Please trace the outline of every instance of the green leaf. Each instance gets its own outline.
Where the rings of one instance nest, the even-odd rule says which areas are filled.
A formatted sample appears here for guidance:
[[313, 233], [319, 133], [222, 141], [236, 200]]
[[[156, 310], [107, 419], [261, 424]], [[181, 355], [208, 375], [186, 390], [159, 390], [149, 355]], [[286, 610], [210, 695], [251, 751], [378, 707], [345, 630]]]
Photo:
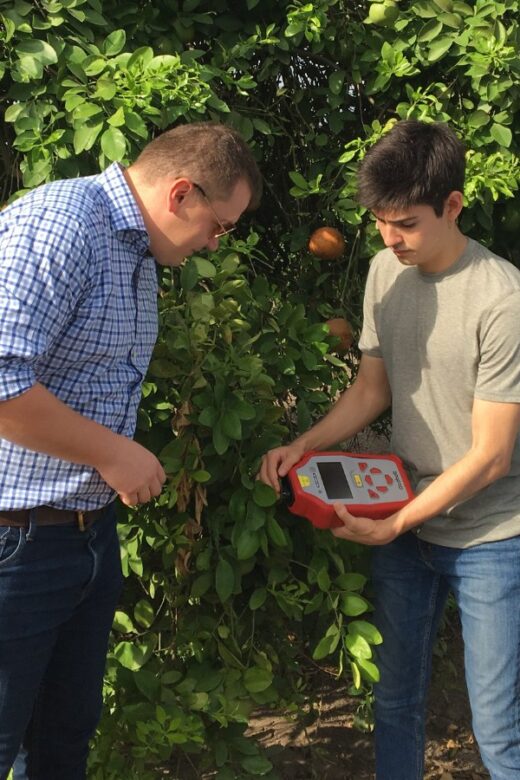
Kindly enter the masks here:
[[377, 645], [382, 643], [383, 640], [380, 632], [374, 625], [366, 621], [360, 620], [352, 621], [348, 624], [348, 632], [353, 635], [361, 635], [371, 644]]
[[228, 600], [232, 593], [234, 588], [235, 580], [234, 570], [228, 561], [222, 558], [217, 565], [215, 577], [215, 582], [216, 590], [221, 602], [224, 603]]
[[199, 293], [193, 296], [190, 302], [190, 309], [194, 320], [199, 320], [203, 322], [208, 322], [210, 319], [212, 310], [214, 309], [215, 303], [213, 296], [209, 293], [203, 292], [204, 293]]
[[354, 687], [358, 690], [361, 688], [362, 680], [359, 668], [356, 662], [351, 661], [350, 663]]
[[339, 628], [335, 627], [336, 631], [329, 633], [320, 640], [311, 657], [315, 660], [320, 660], [335, 651], [339, 642], [340, 636]]
[[292, 181], [295, 184], [303, 190], [308, 190], [309, 187], [307, 182], [304, 178], [299, 172], [295, 171], [289, 171], [289, 176]]
[[149, 628], [155, 620], [155, 615], [153, 607], [151, 603], [144, 599], [140, 599], [137, 603], [134, 609], [134, 617], [137, 622], [145, 628]]
[[125, 113], [122, 107], [119, 107], [116, 111], [107, 121], [110, 126], [115, 127], [119, 127], [125, 125]]
[[230, 442], [229, 438], [223, 433], [220, 423], [217, 422], [213, 429], [212, 434], [213, 445], [218, 455], [222, 455], [228, 450]]
[[138, 68], [144, 70], [150, 63], [154, 57], [154, 53], [152, 47], [147, 46], [136, 49], [126, 63], [126, 69]]
[[467, 118], [467, 122], [470, 127], [477, 128], [488, 124], [490, 120], [490, 116], [488, 112], [481, 109], [476, 109], [478, 110], [472, 112]]
[[268, 670], [258, 667], [247, 668], [244, 674], [243, 679], [245, 688], [251, 693], [257, 693], [265, 690], [272, 684], [273, 678], [273, 674]]
[[329, 575], [327, 570], [325, 567], [320, 569], [317, 576], [316, 581], [320, 590], [325, 591], [323, 592], [328, 592], [331, 584]]
[[204, 408], [198, 417], [198, 421], [200, 424], [210, 428], [214, 426], [218, 418], [218, 412], [213, 406], [209, 406]]
[[198, 470], [191, 473], [190, 476], [192, 480], [198, 483], [205, 483], [211, 479], [211, 475], [208, 471], [204, 470]]
[[273, 766], [271, 762], [266, 758], [262, 756], [247, 757], [241, 761], [242, 768], [251, 774], [261, 776], [270, 772]]
[[378, 668], [374, 663], [366, 659], [358, 658], [356, 660], [359, 668], [363, 677], [371, 683], [378, 682], [380, 677]]
[[26, 112], [27, 112], [27, 105], [24, 103], [16, 103], [11, 105], [5, 110], [4, 119], [7, 122], [15, 122], [18, 117]]
[[345, 643], [350, 653], [358, 659], [370, 659], [372, 656], [372, 652], [369, 644], [365, 638], [359, 634], [354, 636], [355, 635], [348, 634], [345, 640]]
[[200, 598], [202, 596], [210, 589], [212, 582], [213, 576], [211, 572], [205, 572], [195, 579], [192, 585], [191, 590], [191, 595], [196, 598]]
[[213, 94], [207, 99], [207, 105], [223, 113], [229, 113], [230, 109], [228, 105], [222, 100]]
[[84, 151], [87, 151], [92, 148], [103, 128], [103, 122], [95, 125], [89, 125], [85, 124], [74, 131], [73, 142], [74, 150], [75, 154], [79, 154]]
[[507, 148], [511, 145], [512, 139], [512, 133], [509, 128], [499, 124], [495, 122], [491, 125], [490, 133], [493, 139], [500, 145]]
[[341, 597], [341, 609], [344, 614], [348, 616], [357, 616], [367, 611], [369, 605], [365, 599], [358, 595], [349, 594]]
[[349, 591], [361, 590], [367, 582], [367, 578], [363, 575], [351, 572], [342, 574], [337, 577], [334, 582], [335, 586], [343, 590], [351, 590]]
[[122, 666], [132, 671], [136, 671], [146, 664], [152, 654], [156, 643], [154, 636], [150, 641], [139, 644], [127, 641], [121, 642], [114, 647], [114, 656]]
[[437, 38], [443, 27], [442, 23], [436, 19], [432, 19], [424, 25], [417, 37], [418, 42], [428, 42], [433, 40]]
[[129, 110], [125, 108], [125, 114], [126, 126], [128, 130], [134, 133], [140, 137], [146, 139], [148, 138], [148, 130], [145, 122], [138, 114], [133, 111]]
[[112, 628], [115, 631], [122, 633], [135, 633], [136, 629], [130, 617], [124, 612], [118, 610], [115, 614]]
[[273, 506], [277, 502], [278, 498], [276, 491], [271, 487], [257, 479], [255, 483], [253, 491], [253, 500], [258, 506], [265, 507]]
[[108, 35], [105, 39], [102, 45], [102, 50], [105, 55], [110, 56], [116, 56], [123, 48], [126, 41], [126, 33], [124, 29], [117, 29]]
[[58, 59], [55, 49], [51, 45], [44, 41], [37, 39], [21, 41], [16, 47], [16, 52], [21, 58], [27, 55], [45, 66], [46, 65], [57, 63]]
[[240, 441], [242, 437], [242, 428], [240, 419], [236, 413], [231, 410], [227, 410], [221, 418], [220, 422], [223, 433], [231, 439]]
[[206, 259], [201, 257], [196, 256], [191, 258], [191, 261], [194, 265], [197, 271], [199, 278], [214, 278], [216, 275], [216, 269], [213, 263]]
[[247, 560], [253, 557], [259, 549], [260, 543], [260, 534], [256, 531], [252, 531], [248, 529], [244, 529], [240, 534], [236, 543], [237, 555], [237, 559], [241, 561]]
[[192, 259], [188, 259], [181, 269], [180, 279], [183, 290], [188, 291], [192, 290], [198, 283], [199, 277], [197, 269], [195, 265], [192, 261]]
[[429, 49], [428, 58], [429, 62], [435, 62], [443, 57], [451, 47], [454, 42], [454, 37], [447, 37], [447, 36], [433, 41], [430, 45]]
[[345, 76], [345, 71], [341, 70], [330, 74], [329, 79], [329, 88], [333, 95], [338, 95], [342, 92]]
[[18, 63], [18, 69], [22, 75], [24, 81], [33, 79], [36, 80], [41, 79], [43, 75], [43, 66], [41, 62], [33, 57], [27, 55], [20, 57]]
[[270, 125], [267, 122], [260, 118], [257, 117], [253, 119], [253, 124], [256, 129], [260, 132], [265, 135], [270, 135], [272, 132]]
[[267, 521], [267, 529], [268, 535], [272, 542], [278, 547], [286, 547], [288, 542], [285, 534], [283, 530], [276, 519], [272, 516], [268, 516]]
[[300, 22], [292, 22], [284, 29], [284, 35], [289, 38], [289, 37], [293, 37], [304, 31], [304, 24]]
[[160, 378], [170, 378], [177, 375], [179, 369], [177, 365], [171, 361], [163, 358], [152, 360], [149, 368], [151, 375]]
[[110, 127], [101, 135], [101, 147], [103, 152], [108, 159], [112, 161], [121, 161], [125, 155], [126, 149], [126, 141], [122, 132], [117, 127]]
[[265, 602], [267, 598], [267, 590], [264, 588], [257, 588], [252, 594], [249, 600], [249, 609], [254, 610], [259, 609]]
[[94, 76], [98, 75], [104, 71], [106, 67], [106, 60], [101, 57], [93, 56], [85, 59], [83, 63], [83, 69], [85, 73], [89, 76]]

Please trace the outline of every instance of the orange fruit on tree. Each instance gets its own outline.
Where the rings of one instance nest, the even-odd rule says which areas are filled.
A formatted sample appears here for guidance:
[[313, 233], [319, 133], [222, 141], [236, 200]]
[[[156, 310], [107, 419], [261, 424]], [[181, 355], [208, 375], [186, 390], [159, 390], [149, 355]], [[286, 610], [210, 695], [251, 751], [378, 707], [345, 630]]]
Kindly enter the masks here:
[[330, 334], [340, 339], [340, 343], [335, 347], [335, 351], [339, 354], [344, 354], [353, 344], [355, 339], [353, 329], [350, 323], [344, 318], [333, 318], [326, 321]]
[[325, 226], [314, 231], [310, 237], [308, 245], [309, 251], [320, 259], [328, 260], [337, 259], [342, 255], [345, 249], [345, 241], [340, 231], [333, 227]]

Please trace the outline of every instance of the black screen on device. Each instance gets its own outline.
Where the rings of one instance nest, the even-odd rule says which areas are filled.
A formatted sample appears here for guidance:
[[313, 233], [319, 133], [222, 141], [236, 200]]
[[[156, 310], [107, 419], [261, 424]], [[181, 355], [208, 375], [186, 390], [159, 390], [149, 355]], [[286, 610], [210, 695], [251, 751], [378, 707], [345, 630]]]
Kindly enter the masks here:
[[348, 483], [345, 473], [341, 464], [337, 462], [318, 462], [317, 466], [328, 498], [346, 500], [351, 499], [353, 495]]

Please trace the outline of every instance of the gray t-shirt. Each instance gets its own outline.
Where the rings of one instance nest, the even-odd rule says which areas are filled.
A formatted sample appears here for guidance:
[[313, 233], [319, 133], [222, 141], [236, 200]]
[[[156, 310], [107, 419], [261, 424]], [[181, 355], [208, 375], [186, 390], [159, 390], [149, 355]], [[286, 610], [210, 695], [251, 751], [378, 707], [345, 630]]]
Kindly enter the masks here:
[[[464, 254], [447, 271], [436, 274], [425, 273], [417, 268], [402, 266], [391, 250], [382, 250], [372, 261], [365, 293], [363, 328], [359, 346], [366, 355], [383, 358], [392, 391], [392, 449], [409, 467], [413, 485], [419, 493], [441, 473], [465, 455], [472, 445], [471, 419], [473, 400], [520, 403], [520, 270], [469, 238]], [[421, 539], [449, 547], [463, 548], [520, 534], [520, 436], [516, 442], [510, 472], [469, 499], [424, 523], [420, 530]]]

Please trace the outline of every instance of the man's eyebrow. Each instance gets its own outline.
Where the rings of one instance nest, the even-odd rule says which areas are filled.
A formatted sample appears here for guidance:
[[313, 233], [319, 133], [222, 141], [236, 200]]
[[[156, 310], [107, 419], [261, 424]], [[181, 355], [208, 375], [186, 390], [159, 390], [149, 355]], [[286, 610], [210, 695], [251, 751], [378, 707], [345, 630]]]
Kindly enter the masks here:
[[378, 221], [388, 224], [397, 225], [401, 225], [407, 222], [413, 221], [418, 219], [418, 216], [414, 215], [397, 220], [384, 219], [384, 218], [377, 215], [378, 214], [373, 213], [373, 217]]

